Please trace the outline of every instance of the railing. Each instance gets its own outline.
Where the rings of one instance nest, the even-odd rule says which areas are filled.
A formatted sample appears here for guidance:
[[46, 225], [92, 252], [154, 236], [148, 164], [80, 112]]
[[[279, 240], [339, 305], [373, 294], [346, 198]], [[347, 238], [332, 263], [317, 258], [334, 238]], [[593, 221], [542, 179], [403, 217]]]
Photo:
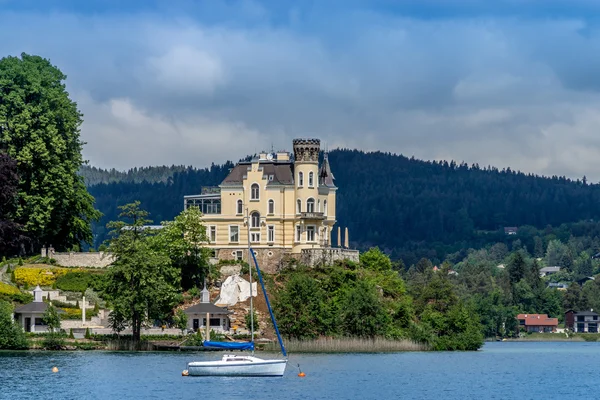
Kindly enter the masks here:
[[325, 219], [324, 213], [322, 212], [301, 212], [300, 215], [301, 219], [307, 219], [318, 220]]

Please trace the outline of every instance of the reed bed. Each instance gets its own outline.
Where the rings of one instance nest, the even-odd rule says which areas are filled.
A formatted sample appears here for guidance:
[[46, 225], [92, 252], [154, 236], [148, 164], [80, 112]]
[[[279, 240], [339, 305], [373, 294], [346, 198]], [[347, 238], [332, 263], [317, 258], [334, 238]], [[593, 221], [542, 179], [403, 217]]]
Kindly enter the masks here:
[[[294, 353], [368, 353], [391, 352], [420, 351], [426, 351], [430, 350], [428, 345], [408, 340], [392, 340], [381, 338], [366, 339], [362, 338], [320, 338], [313, 340], [283, 340], [287, 351]], [[269, 351], [279, 351], [279, 346], [277, 342], [273, 342], [265, 345], [264, 350]]]

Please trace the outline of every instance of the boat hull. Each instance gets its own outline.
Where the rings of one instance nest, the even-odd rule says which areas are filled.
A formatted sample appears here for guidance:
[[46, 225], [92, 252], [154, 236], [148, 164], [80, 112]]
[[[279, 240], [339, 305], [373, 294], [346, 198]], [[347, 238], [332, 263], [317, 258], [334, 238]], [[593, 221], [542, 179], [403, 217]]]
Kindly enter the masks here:
[[189, 376], [232, 376], [277, 377], [283, 376], [287, 364], [287, 360], [260, 360], [249, 362], [223, 361], [213, 361], [189, 362], [187, 368]]

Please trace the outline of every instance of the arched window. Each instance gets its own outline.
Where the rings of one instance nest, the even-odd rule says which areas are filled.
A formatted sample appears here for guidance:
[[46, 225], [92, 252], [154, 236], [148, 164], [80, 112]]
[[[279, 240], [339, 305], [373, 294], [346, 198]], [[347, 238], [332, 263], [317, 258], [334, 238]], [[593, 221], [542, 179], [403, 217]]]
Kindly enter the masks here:
[[301, 212], [301, 205], [302, 203], [300, 199], [298, 199], [297, 202], [297, 214], [300, 214]]
[[260, 225], [260, 214], [257, 212], [253, 212], [251, 215], [251, 227], [254, 228], [258, 228]]
[[299, 172], [298, 175], [298, 185], [299, 187], [303, 187], [303, 172]]
[[309, 198], [307, 201], [307, 211], [308, 213], [312, 213], [315, 212], [315, 202], [313, 198]]
[[251, 185], [251, 200], [259, 200], [259, 185], [256, 183], [255, 183]]
[[269, 199], [268, 204], [268, 214], [274, 214], [274, 201], [273, 199]]
[[327, 200], [324, 200], [323, 204], [324, 210], [324, 216], [327, 216], [327, 211], [328, 213], [327, 206]]
[[238, 200], [237, 203], [237, 214], [243, 214], [243, 204], [242, 200]]
[[310, 171], [308, 177], [308, 185], [309, 187], [313, 187], [314, 185], [314, 175], [312, 171]]
[[321, 202], [319, 198], [317, 201], [317, 212], [321, 212]]

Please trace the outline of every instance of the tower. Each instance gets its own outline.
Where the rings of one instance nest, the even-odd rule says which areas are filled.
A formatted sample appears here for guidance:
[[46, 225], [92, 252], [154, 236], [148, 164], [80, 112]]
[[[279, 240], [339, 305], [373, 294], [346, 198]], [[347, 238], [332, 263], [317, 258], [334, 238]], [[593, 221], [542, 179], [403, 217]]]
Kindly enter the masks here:
[[302, 163], [310, 163], [318, 165], [320, 146], [320, 139], [293, 139], [293, 148], [295, 160], [295, 164]]

